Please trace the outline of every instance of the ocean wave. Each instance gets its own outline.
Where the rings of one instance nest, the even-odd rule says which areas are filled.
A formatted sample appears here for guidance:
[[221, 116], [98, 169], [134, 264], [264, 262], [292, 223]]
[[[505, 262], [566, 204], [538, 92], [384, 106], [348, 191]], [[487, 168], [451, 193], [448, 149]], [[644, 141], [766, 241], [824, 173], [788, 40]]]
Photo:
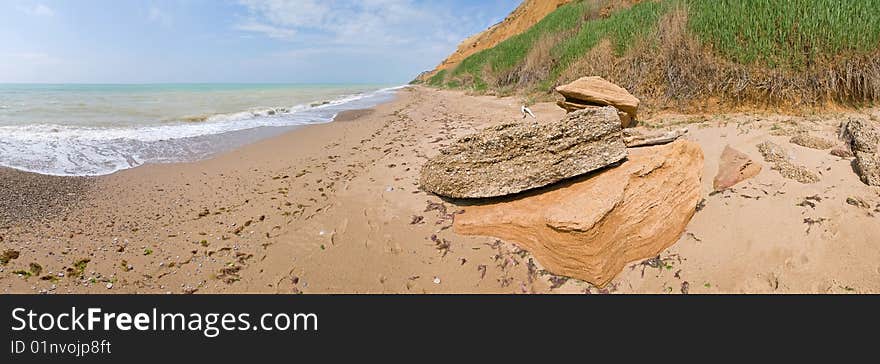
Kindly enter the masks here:
[[232, 113], [220, 114], [209, 114], [183, 117], [179, 120], [168, 120], [171, 122], [175, 121], [192, 122], [223, 122], [243, 120], [287, 114], [306, 109], [306, 107], [300, 105], [293, 107], [280, 107], [260, 109]]
[[388, 100], [398, 88], [389, 88], [366, 93], [352, 94], [332, 100], [325, 100], [289, 107], [275, 107], [224, 114], [199, 115], [157, 125], [133, 127], [94, 127], [46, 124], [0, 126], [0, 165], [33, 172], [55, 175], [103, 175], [149, 163], [173, 162], [200, 159], [229, 147], [235, 147], [237, 139], [229, 134], [242, 133], [259, 128], [288, 127], [330, 122], [341, 111], [369, 107]]

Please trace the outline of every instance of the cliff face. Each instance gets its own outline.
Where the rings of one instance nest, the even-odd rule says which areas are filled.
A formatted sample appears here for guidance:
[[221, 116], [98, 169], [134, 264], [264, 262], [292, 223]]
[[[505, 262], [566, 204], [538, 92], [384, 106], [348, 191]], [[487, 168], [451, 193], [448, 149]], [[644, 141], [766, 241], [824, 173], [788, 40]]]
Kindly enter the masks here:
[[519, 34], [530, 28], [559, 7], [574, 0], [524, 0], [516, 9], [501, 22], [478, 34], [464, 40], [455, 52], [446, 59], [432, 71], [425, 73], [420, 76], [422, 80], [429, 78], [441, 70], [451, 69], [458, 65], [462, 60], [479, 51], [493, 47], [512, 36]]

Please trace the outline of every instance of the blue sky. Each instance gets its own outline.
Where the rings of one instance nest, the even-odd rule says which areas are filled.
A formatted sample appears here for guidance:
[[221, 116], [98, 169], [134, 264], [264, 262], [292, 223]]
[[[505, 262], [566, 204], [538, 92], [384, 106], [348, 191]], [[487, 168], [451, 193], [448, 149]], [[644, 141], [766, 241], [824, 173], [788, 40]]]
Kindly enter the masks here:
[[427, 1], [405, 0], [160, 0], [146, 1], [110, 0], [1, 0], [0, 5], [0, 82], [79, 83], [233, 82], [326, 83], [405, 83], [424, 70], [431, 69], [453, 50], [461, 40], [501, 20], [518, 5], [519, 0], [449, 0]]

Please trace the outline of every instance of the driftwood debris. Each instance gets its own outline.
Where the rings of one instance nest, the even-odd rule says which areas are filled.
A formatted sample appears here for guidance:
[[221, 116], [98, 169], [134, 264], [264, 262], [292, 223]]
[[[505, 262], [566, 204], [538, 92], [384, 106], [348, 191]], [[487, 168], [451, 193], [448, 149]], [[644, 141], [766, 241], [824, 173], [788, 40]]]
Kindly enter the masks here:
[[659, 133], [649, 133], [642, 130], [634, 129], [623, 129], [623, 136], [625, 145], [629, 148], [667, 144], [672, 142], [689, 132], [687, 128], [683, 128], [681, 129]]

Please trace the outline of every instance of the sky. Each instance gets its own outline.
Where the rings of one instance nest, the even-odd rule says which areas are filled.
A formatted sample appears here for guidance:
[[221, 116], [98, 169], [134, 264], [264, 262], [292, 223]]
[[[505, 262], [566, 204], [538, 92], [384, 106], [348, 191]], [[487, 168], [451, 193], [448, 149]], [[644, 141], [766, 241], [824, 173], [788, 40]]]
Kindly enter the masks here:
[[41, 0], [0, 0], [0, 83], [366, 83], [399, 84], [408, 82], [420, 72], [431, 69], [454, 50], [462, 40], [500, 21], [518, 5], [519, 0], [322, 0]]

